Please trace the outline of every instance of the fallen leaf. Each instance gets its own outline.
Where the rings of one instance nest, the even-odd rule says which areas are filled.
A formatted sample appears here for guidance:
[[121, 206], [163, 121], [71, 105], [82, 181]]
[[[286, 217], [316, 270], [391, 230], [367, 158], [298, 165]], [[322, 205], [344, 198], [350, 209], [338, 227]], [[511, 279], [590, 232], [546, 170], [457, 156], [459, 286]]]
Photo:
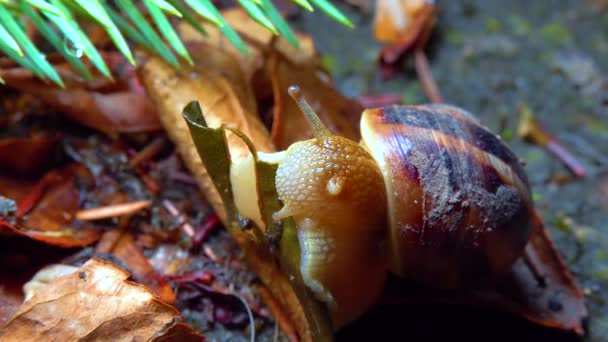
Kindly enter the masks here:
[[129, 233], [116, 229], [111, 231], [106, 232], [96, 247], [96, 253], [110, 253], [127, 266], [137, 281], [145, 285], [164, 302], [170, 304], [175, 303], [176, 298], [172, 288], [165, 279], [156, 273], [141, 250], [135, 243], [133, 236]]
[[39, 287], [22, 305], [20, 309], [4, 328], [0, 332], [0, 339], [7, 341], [35, 340], [40, 341], [63, 340], [82, 340], [87, 341], [100, 340], [123, 341], [163, 339], [164, 334], [202, 341], [204, 337], [191, 330], [186, 329], [182, 326], [176, 327], [181, 317], [176, 309], [162, 302], [143, 286], [127, 281], [129, 273], [104, 260], [93, 259], [88, 261], [75, 272], [49, 280], [47, 285]]
[[[50, 106], [58, 110], [71, 119], [83, 125], [97, 130], [109, 135], [115, 135], [119, 133], [127, 133], [153, 131], [159, 130], [161, 127], [151, 101], [144, 95], [128, 89], [114, 89], [104, 92], [103, 85], [88, 85], [77, 81], [68, 82], [64, 90], [53, 85], [47, 84], [31, 75], [31, 77], [13, 77], [5, 80], [8, 86], [32, 95], [38, 98]], [[100, 89], [94, 91], [89, 86]]]
[[293, 142], [312, 138], [312, 133], [308, 124], [300, 109], [287, 92], [288, 87], [292, 85], [298, 85], [303, 95], [309, 102], [321, 119], [333, 133], [350, 138], [354, 140], [359, 140], [359, 118], [363, 108], [358, 102], [347, 98], [333, 88], [327, 79], [327, 75], [314, 63], [297, 64], [290, 60], [283, 54], [276, 52], [270, 56], [268, 63], [274, 98], [273, 121], [271, 134], [274, 143], [280, 150], [285, 149]]
[[51, 136], [39, 135], [23, 138], [8, 138], [0, 140], [0, 169], [4, 173], [9, 172], [16, 175], [23, 176], [31, 176], [45, 171], [51, 163], [53, 156], [53, 152], [56, 148], [57, 144], [60, 140], [60, 134]]
[[[221, 219], [225, 222], [225, 213], [221, 199], [201, 162], [186, 123], [181, 114], [184, 107], [191, 101], [198, 101], [201, 106], [210, 127], [218, 127], [224, 124], [239, 130], [249, 137], [256, 145], [259, 151], [268, 152], [275, 150], [265, 128], [258, 118], [257, 113], [249, 112], [244, 108], [229, 81], [215, 71], [196, 65], [196, 70], [185, 68], [176, 70], [159, 58], [152, 57], [140, 67], [139, 73], [143, 83], [154, 102], [162, 122], [171, 140], [175, 143], [182, 158]], [[227, 136], [232, 158], [236, 160], [249, 155], [249, 150], [244, 142], [239, 138], [231, 134]]]
[[393, 64], [397, 62], [403, 54], [417, 47], [424, 47], [436, 20], [437, 9], [433, 1], [423, 0], [380, 0], [376, 2], [376, 15], [374, 21], [374, 35], [377, 40], [388, 45], [381, 51], [381, 61], [386, 64]]
[[7, 229], [14, 233], [53, 245], [66, 248], [87, 246], [99, 239], [100, 232], [84, 225], [77, 226], [74, 221], [74, 216], [80, 205], [80, 185], [92, 180], [90, 174], [82, 165], [72, 164], [60, 170], [53, 170], [43, 177], [43, 184], [36, 185], [20, 182], [15, 182], [11, 179], [3, 178], [0, 184], [8, 184], [12, 182], [12, 186], [0, 188], [0, 194], [17, 201], [18, 205], [18, 211], [24, 214], [29, 211], [24, 217], [10, 219], [6, 218], [0, 219], [0, 228]]
[[185, 23], [179, 25], [180, 35], [184, 41], [203, 42], [234, 57], [239, 63], [248, 81], [252, 79], [255, 73], [264, 66], [268, 51], [276, 49], [287, 56], [296, 63], [306, 62], [316, 59], [320, 61], [320, 57], [317, 55], [312, 37], [306, 34], [296, 33], [300, 47], [295, 47], [284, 39], [274, 35], [254, 20], [240, 7], [222, 10], [222, 15], [230, 26], [241, 35], [250, 51], [250, 55], [245, 55], [234, 46], [216, 26], [203, 22], [207, 35], [203, 35]]

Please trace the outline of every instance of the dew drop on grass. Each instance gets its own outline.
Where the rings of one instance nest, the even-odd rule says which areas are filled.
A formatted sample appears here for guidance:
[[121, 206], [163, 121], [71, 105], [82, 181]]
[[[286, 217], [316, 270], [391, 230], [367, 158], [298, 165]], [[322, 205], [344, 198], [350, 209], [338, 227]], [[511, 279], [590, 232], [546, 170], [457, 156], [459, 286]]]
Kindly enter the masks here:
[[66, 37], [65, 39], [64, 37], [64, 48], [66, 53], [77, 58], [81, 58], [84, 54], [84, 50], [83, 49], [79, 43], [73, 41], [73, 40]]

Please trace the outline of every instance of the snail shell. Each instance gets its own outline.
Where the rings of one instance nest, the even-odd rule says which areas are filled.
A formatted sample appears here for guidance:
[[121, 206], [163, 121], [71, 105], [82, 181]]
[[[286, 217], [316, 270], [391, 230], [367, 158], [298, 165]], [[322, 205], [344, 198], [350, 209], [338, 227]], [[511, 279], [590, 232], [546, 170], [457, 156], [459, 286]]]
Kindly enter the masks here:
[[390, 260], [392, 272], [436, 288], [449, 288], [462, 287], [486, 275], [503, 272], [521, 255], [530, 235], [532, 205], [528, 181], [519, 160], [502, 140], [485, 128], [469, 113], [456, 107], [447, 105], [424, 105], [420, 106], [392, 106], [364, 111], [361, 121], [362, 143], [371, 153], [384, 175], [388, 204]]

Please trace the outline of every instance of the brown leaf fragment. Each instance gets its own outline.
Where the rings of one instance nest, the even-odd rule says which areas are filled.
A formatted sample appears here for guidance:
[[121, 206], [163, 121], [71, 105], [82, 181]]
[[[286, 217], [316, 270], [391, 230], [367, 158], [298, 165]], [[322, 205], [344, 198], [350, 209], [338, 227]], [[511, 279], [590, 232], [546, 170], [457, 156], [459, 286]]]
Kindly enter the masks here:
[[126, 265], [133, 274], [135, 279], [145, 285], [164, 302], [172, 305], [176, 301], [175, 293], [167, 281], [161, 276], [157, 274], [141, 250], [136, 244], [132, 234], [117, 229], [115, 230], [106, 232], [96, 247], [96, 253], [110, 253]]
[[142, 132], [159, 130], [161, 126], [155, 113], [155, 109], [150, 100], [144, 95], [128, 90], [120, 89], [107, 93], [85, 89], [84, 84], [75, 84], [64, 89], [58, 88], [53, 85], [47, 84], [37, 79], [18, 79], [11, 82], [7, 80], [7, 84], [11, 87], [30, 94], [38, 98], [50, 106], [60, 111], [71, 119], [83, 125], [97, 130], [109, 135], [114, 135], [118, 133], [125, 133]]
[[10, 172], [17, 175], [24, 176], [30, 176], [35, 174], [39, 174], [41, 170], [46, 170], [52, 159], [54, 151], [60, 139], [60, 135], [47, 136], [39, 135], [25, 138], [9, 138], [0, 140], [0, 171], [3, 173]]
[[[181, 114], [184, 107], [192, 100], [199, 101], [209, 127], [218, 127], [224, 124], [239, 130], [249, 137], [256, 145], [257, 151], [268, 152], [275, 150], [265, 129], [255, 112], [249, 112], [242, 104], [231, 83], [210, 66], [197, 65], [194, 69], [183, 68], [179, 70], [174, 69], [158, 57], [152, 57], [140, 67], [139, 73], [143, 83], [154, 102], [162, 122], [184, 161], [207, 196], [210, 203], [217, 212], [221, 219], [225, 222], [225, 212], [219, 195], [201, 162], [186, 123]], [[232, 159], [235, 160], [248, 156], [250, 152], [245, 143], [235, 135], [229, 134], [227, 137]]]
[[354, 140], [359, 140], [358, 120], [363, 109], [358, 102], [347, 98], [339, 92], [326, 80], [327, 75], [323, 73], [319, 67], [313, 63], [297, 64], [289, 60], [283, 55], [277, 52], [271, 55], [268, 62], [275, 104], [273, 112], [272, 138], [275, 145], [280, 149], [285, 149], [293, 142], [312, 138], [312, 133], [305, 119], [296, 103], [291, 99], [287, 91], [288, 87], [292, 85], [298, 85], [304, 97], [309, 100], [312, 107], [319, 115], [322, 120], [333, 133], [350, 138]]
[[[10, 188], [0, 187], [0, 194], [18, 201], [18, 212], [28, 213], [19, 220], [0, 219], [0, 229], [4, 228], [21, 235], [53, 245], [66, 248], [87, 246], [99, 239], [100, 232], [84, 225], [79, 226], [74, 224], [74, 216], [80, 205], [80, 186], [92, 180], [91, 176], [82, 165], [72, 164], [63, 169], [50, 171], [42, 178], [48, 180], [42, 190], [30, 184], [17, 182]], [[10, 183], [10, 178], [4, 180]], [[0, 184], [5, 182], [0, 180]]]
[[73, 273], [59, 276], [49, 281], [47, 286], [40, 287], [29, 300], [25, 301], [17, 313], [0, 332], [0, 339], [4, 341], [24, 341], [28, 340], [45, 341], [58, 340], [62, 341], [77, 340], [92, 341], [97, 340], [120, 341], [147, 340], [161, 337], [167, 333], [175, 335], [175, 329], [181, 329], [183, 338], [195, 338], [200, 341], [205, 339], [193, 331], [174, 326], [182, 318], [176, 309], [162, 302], [147, 289], [141, 285], [128, 281], [129, 274], [112, 263], [96, 259], [91, 259]]
[[374, 22], [374, 35], [378, 41], [388, 44], [381, 52], [381, 62], [387, 64], [395, 64], [402, 56], [402, 55], [417, 48], [423, 48], [436, 21], [437, 10], [436, 6], [432, 1], [424, 0], [380, 0], [376, 2], [376, 16]]
[[285, 55], [291, 60], [297, 63], [309, 62], [315, 59], [321, 60], [316, 52], [312, 37], [306, 34], [296, 33], [300, 47], [295, 47], [284, 39], [276, 36], [254, 20], [241, 7], [234, 7], [221, 12], [227, 23], [241, 35], [252, 53], [246, 56], [230, 43], [225, 36], [215, 25], [202, 23], [208, 34], [204, 36], [185, 23], [179, 26], [180, 35], [185, 41], [200, 42], [213, 46], [214, 50], [229, 54], [239, 63], [244, 73], [245, 79], [249, 82], [257, 71], [264, 66], [268, 51], [276, 49]]

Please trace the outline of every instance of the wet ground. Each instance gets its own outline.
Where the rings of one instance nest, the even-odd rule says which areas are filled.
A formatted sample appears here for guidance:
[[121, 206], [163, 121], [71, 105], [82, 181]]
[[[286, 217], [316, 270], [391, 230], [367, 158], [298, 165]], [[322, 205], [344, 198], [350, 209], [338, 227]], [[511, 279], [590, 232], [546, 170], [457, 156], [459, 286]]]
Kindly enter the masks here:
[[[481, 1], [439, 1], [441, 10], [436, 31], [428, 49], [432, 71], [446, 101], [475, 112], [484, 124], [502, 135], [524, 161], [534, 192], [533, 197], [562, 255], [587, 296], [591, 316], [589, 341], [608, 340], [608, 2], [599, 0], [543, 1], [513, 1], [485, 0]], [[374, 14], [341, 6], [354, 21], [356, 28], [349, 31], [322, 15], [305, 14], [298, 21], [295, 26], [313, 35], [328, 67], [334, 72], [339, 89], [351, 96], [397, 93], [406, 104], [427, 102], [410, 60], [406, 60], [400, 73], [391, 80], [383, 82], [378, 71], [377, 62], [380, 45], [373, 40], [371, 26]], [[541, 148], [524, 142], [516, 133], [521, 106], [528, 106], [542, 123], [582, 162], [588, 174], [583, 178], [573, 178], [561, 162]]]

